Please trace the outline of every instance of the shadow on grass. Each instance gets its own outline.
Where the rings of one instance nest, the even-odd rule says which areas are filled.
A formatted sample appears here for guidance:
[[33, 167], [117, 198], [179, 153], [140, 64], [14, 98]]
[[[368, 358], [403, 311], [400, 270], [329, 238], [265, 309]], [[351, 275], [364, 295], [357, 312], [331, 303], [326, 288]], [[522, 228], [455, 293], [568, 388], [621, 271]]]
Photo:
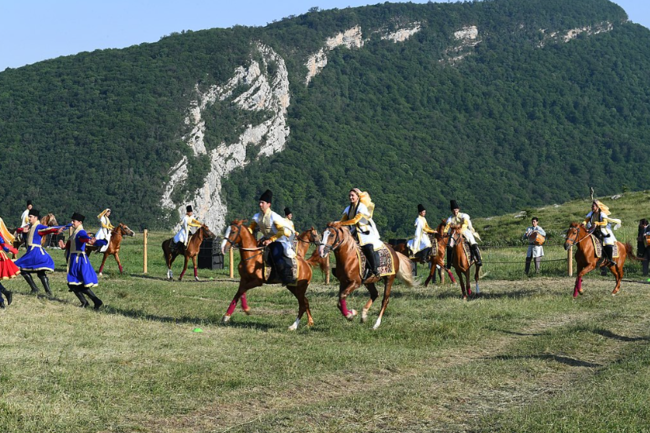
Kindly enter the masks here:
[[503, 360], [520, 360], [537, 359], [556, 362], [567, 365], [575, 367], [582, 367], [593, 368], [602, 367], [602, 364], [593, 363], [572, 358], [564, 356], [549, 354], [541, 354], [537, 355], [514, 356], [506, 355], [502, 355], [484, 359]]
[[615, 334], [610, 331], [603, 329], [597, 329], [592, 332], [600, 335], [605, 337], [627, 342], [644, 341], [650, 341], [650, 337], [628, 337]]

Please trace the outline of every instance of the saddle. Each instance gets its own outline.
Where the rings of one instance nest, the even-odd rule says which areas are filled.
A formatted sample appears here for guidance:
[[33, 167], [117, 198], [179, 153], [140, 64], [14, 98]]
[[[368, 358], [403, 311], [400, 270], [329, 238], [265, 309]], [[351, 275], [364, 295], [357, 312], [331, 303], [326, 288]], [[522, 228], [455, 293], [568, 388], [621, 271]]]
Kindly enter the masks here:
[[[594, 249], [594, 257], [599, 258], [603, 257], [603, 245], [600, 239], [594, 235], [590, 234], [591, 238]], [[613, 255], [612, 253], [613, 258], [618, 258], [619, 256], [618, 243], [613, 244]]]
[[[462, 242], [462, 247], [465, 254], [468, 259], [469, 264], [470, 266], [476, 263], [476, 258], [472, 255], [470, 245], [468, 241], [466, 240], [464, 236], [461, 236]], [[453, 254], [455, 254], [455, 250], [454, 249]], [[478, 244], [477, 247], [478, 249]]]
[[[263, 279], [266, 284], [278, 284], [282, 283], [282, 281], [278, 271], [270, 259], [268, 249], [264, 249], [263, 256]], [[293, 278], [296, 283], [290, 285], [292, 286], [296, 284], [298, 279], [299, 273], [299, 268], [300, 264], [297, 258], [290, 258], [285, 255], [284, 254], [283, 258], [287, 264], [291, 263], [291, 270]]]
[[[391, 252], [384, 244], [381, 248], [375, 250], [375, 253], [379, 256], [379, 260], [377, 268], [381, 277], [395, 274], [395, 264], [394, 264]], [[356, 243], [356, 252], [359, 262], [359, 274], [362, 280], [364, 280], [367, 273], [367, 260], [365, 255], [362, 251], [360, 245]]]

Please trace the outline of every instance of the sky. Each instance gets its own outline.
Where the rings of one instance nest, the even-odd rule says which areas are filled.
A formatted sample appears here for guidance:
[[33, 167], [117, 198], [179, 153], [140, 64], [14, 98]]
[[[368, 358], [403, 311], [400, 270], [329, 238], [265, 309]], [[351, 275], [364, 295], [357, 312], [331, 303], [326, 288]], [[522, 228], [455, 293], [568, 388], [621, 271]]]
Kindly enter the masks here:
[[[0, 72], [8, 67], [15, 68], [64, 55], [109, 48], [122, 48], [147, 42], [156, 42], [162, 37], [174, 32], [230, 27], [234, 25], [262, 26], [285, 17], [306, 13], [312, 6], [324, 9], [354, 7], [380, 3], [385, 1], [351, 0], [57, 0], [0, 0]], [[630, 20], [650, 28], [650, 0], [612, 0], [626, 11]], [[427, 3], [428, 0], [412, 0], [413, 3]]]

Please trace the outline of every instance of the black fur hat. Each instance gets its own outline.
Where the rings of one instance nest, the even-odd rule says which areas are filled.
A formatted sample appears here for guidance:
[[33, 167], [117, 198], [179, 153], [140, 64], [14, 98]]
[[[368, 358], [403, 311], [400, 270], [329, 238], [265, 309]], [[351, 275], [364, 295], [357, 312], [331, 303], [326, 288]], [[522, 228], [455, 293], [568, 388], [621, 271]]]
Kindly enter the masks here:
[[72, 220], [83, 222], [85, 220], [85, 216], [82, 215], [76, 212], [74, 212], [70, 218]]
[[193, 209], [191, 205], [187, 205], [186, 208], [186, 212], [193, 212]]
[[285, 216], [287, 216], [293, 213], [291, 211], [288, 207], [285, 207], [284, 210]]
[[258, 201], [263, 201], [268, 203], [272, 203], [272, 196], [273, 194], [268, 188], [260, 197]]
[[418, 204], [417, 209], [418, 207], [418, 213], [422, 213], [421, 212], [426, 210], [422, 204]]
[[453, 212], [454, 209], [461, 209], [456, 201], [457, 200], [451, 200], [450, 203], [450, 208]]
[[39, 210], [33, 208], [28, 212], [28, 216], [34, 216], [38, 218], [40, 218], [40, 214]]

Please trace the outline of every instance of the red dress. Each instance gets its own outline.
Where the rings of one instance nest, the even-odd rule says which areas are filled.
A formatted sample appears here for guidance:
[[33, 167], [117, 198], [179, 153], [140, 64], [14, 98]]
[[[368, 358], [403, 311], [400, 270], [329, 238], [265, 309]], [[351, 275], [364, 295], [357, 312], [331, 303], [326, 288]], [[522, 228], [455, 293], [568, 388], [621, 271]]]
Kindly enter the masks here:
[[17, 255], [17, 250], [11, 245], [5, 242], [4, 238], [0, 237], [0, 280], [10, 279], [15, 277], [16, 275], [20, 273], [20, 270], [14, 263], [5, 253], [5, 250]]

